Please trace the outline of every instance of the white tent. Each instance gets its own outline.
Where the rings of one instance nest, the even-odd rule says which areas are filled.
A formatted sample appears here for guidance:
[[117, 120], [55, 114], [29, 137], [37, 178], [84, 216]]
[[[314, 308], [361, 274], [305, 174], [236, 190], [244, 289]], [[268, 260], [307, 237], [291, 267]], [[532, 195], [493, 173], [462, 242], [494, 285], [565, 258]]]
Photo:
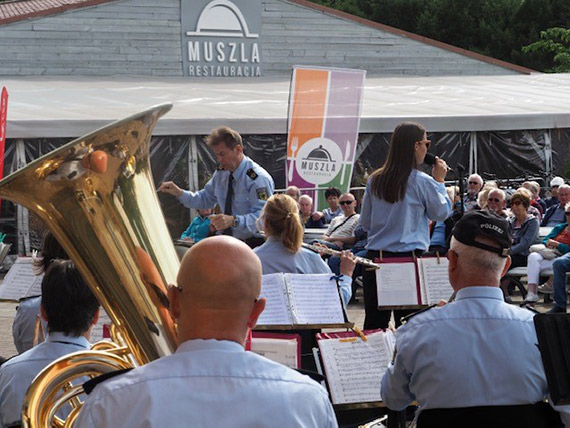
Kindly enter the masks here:
[[[155, 135], [206, 135], [213, 127], [223, 124], [233, 127], [243, 134], [286, 134], [287, 112], [290, 81], [281, 79], [262, 79], [215, 81], [190, 81], [179, 79], [118, 78], [114, 79], [76, 78], [15, 77], [0, 79], [0, 87], [5, 85], [10, 93], [7, 130], [8, 138], [26, 138], [77, 137], [115, 120], [128, 116], [152, 105], [164, 102], [174, 102], [174, 109], [158, 123]], [[360, 133], [389, 133], [401, 120], [418, 120], [431, 132], [523, 130], [570, 128], [570, 74], [536, 74], [532, 75], [381, 78], [367, 78], [365, 85], [363, 114]]]

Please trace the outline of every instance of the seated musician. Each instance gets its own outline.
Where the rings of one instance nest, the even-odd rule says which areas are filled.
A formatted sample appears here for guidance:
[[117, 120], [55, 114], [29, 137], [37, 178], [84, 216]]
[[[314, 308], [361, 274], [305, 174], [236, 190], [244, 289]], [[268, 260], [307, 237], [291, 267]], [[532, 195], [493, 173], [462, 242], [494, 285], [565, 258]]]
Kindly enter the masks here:
[[209, 217], [212, 213], [213, 209], [197, 209], [199, 215], [194, 218], [188, 227], [183, 233], [179, 239], [189, 241], [196, 243], [205, 238], [216, 231], [215, 230], [212, 225], [211, 226]]
[[464, 215], [454, 228], [449, 253], [449, 279], [457, 294], [456, 301], [415, 315], [396, 331], [396, 353], [381, 383], [381, 396], [389, 409], [402, 410], [414, 401], [418, 401], [420, 413], [426, 409], [459, 408], [532, 404], [543, 401], [547, 394], [547, 383], [538, 348], [536, 334], [533, 322], [534, 312], [505, 303], [499, 285], [500, 279], [511, 265], [507, 253], [511, 242], [508, 230], [508, 222], [489, 211], [472, 211]]
[[340, 196], [339, 204], [343, 212], [343, 215], [335, 217], [331, 222], [328, 228], [322, 237], [318, 242], [327, 246], [335, 250], [342, 250], [349, 244], [353, 242], [353, 231], [358, 226], [360, 215], [356, 213], [356, 198], [350, 193], [346, 193]]
[[[32, 348], [34, 344], [36, 321], [40, 314], [41, 296], [31, 296], [20, 300], [13, 323], [12, 330], [14, 343], [17, 350], [20, 354]], [[47, 231], [43, 237], [41, 255], [38, 259], [34, 260], [34, 269], [37, 275], [45, 274], [50, 264], [56, 259], [68, 259], [68, 256], [51, 232]], [[42, 326], [45, 331], [46, 324], [42, 319]]]
[[[286, 195], [274, 195], [267, 201], [260, 218], [260, 226], [263, 230], [267, 239], [265, 243], [254, 250], [262, 264], [263, 274], [276, 273], [299, 273], [304, 274], [333, 273], [329, 267], [317, 253], [302, 247], [303, 237], [303, 230], [295, 201]], [[341, 288], [344, 304], [348, 303], [351, 297], [351, 278], [355, 266], [354, 257], [349, 251], [343, 251], [341, 258], [340, 272], [341, 276]]]
[[48, 269], [42, 282], [41, 315], [47, 322], [48, 335], [44, 342], [25, 352], [5, 362], [0, 368], [0, 426], [6, 426], [18, 422], [21, 418], [21, 408], [26, 391], [37, 374], [53, 361], [69, 353], [86, 350], [90, 348], [89, 340], [91, 329], [98, 319], [99, 313], [99, 303], [71, 261], [54, 260]]
[[217, 236], [202, 241], [192, 247], [183, 258], [177, 279], [178, 286], [169, 289], [170, 309], [178, 324], [179, 346], [175, 354], [157, 360], [97, 385], [86, 401], [77, 421], [79, 427], [165, 427], [188, 426], [252, 427], [256, 426], [335, 427], [337, 423], [327, 392], [321, 385], [293, 370], [243, 349], [249, 329], [254, 327], [265, 306], [265, 299], [260, 297], [262, 278], [261, 263], [249, 247], [232, 237]]
[[320, 218], [319, 220], [315, 221], [313, 218], [313, 199], [308, 195], [302, 195], [299, 199], [299, 206], [300, 210], [301, 222], [305, 228], [326, 228], [324, 218]]

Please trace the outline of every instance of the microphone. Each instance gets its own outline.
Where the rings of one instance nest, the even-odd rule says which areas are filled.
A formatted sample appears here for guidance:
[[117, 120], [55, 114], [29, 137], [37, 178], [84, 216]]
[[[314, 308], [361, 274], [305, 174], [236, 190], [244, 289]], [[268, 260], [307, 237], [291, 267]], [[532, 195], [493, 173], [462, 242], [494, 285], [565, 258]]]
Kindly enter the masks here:
[[[429, 166], [431, 166], [435, 165], [436, 160], [436, 156], [430, 153], [426, 153], [424, 160], [424, 163]], [[447, 170], [453, 172], [455, 172], [452, 168], [448, 167], [447, 166]]]

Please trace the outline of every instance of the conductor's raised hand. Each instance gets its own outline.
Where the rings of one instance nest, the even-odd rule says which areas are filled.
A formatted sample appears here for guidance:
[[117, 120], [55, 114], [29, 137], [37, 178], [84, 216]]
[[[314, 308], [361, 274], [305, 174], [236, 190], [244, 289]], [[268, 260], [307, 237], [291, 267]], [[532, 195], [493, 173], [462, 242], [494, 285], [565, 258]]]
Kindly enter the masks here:
[[170, 194], [176, 197], [180, 197], [182, 195], [183, 191], [182, 189], [177, 186], [174, 182], [170, 181], [166, 182], [163, 182], [159, 187], [157, 191]]
[[353, 272], [356, 265], [355, 256], [351, 251], [345, 250], [341, 252], [340, 259], [340, 274], [345, 276], [352, 277]]
[[435, 163], [432, 170], [432, 175], [435, 180], [441, 183], [445, 181], [446, 174], [447, 176], [448, 167], [446, 163], [442, 158], [436, 157]]
[[222, 214], [217, 214], [215, 215], [211, 215], [210, 218], [211, 226], [213, 226], [214, 227], [216, 231], [221, 231], [226, 229], [230, 227], [232, 227], [234, 221], [234, 217], [230, 215]]

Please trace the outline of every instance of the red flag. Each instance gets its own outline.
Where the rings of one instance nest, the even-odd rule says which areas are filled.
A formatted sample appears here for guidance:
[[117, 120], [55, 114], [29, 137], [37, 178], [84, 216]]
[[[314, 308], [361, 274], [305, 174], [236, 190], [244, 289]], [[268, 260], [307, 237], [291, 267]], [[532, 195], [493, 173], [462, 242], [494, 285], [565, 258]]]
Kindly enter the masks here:
[[4, 157], [6, 134], [7, 111], [8, 107], [8, 92], [6, 88], [7, 87], [3, 87], [0, 99], [0, 179], [3, 178], [4, 164]]

